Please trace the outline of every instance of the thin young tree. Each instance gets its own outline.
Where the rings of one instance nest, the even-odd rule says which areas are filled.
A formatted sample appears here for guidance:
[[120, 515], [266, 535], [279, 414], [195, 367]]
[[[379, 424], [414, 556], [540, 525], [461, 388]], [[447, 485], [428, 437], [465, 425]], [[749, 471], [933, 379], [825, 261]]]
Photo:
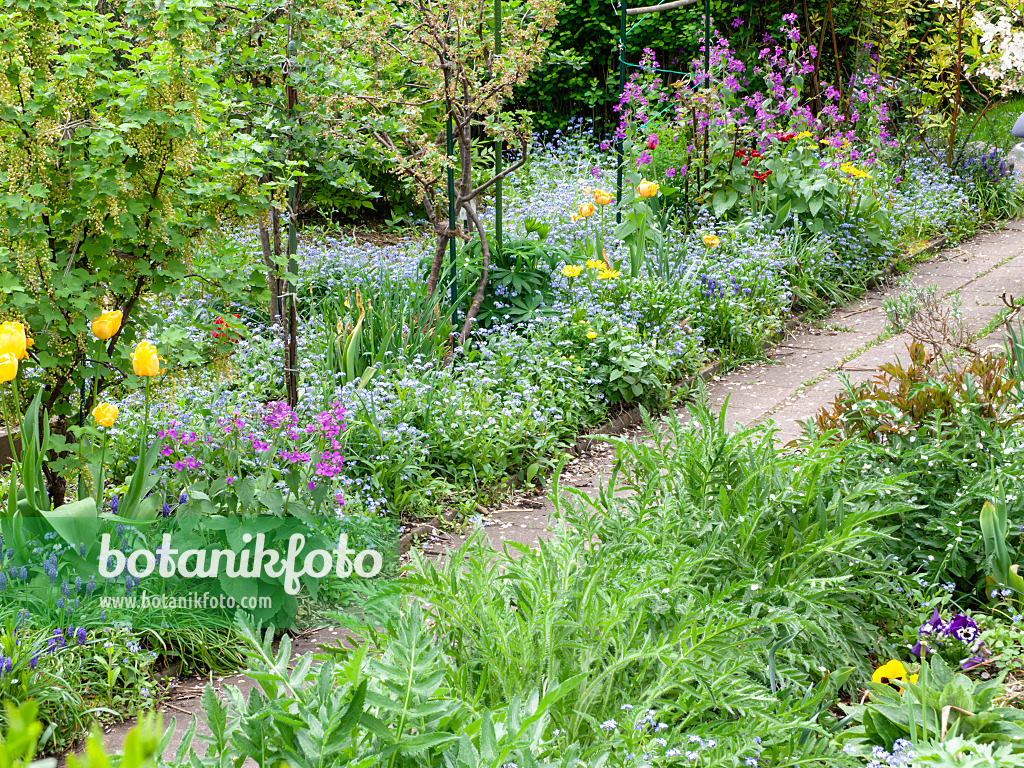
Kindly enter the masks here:
[[[459, 336], [464, 344], [485, 296], [491, 253], [487, 232], [477, 212], [477, 201], [499, 181], [521, 167], [528, 155], [532, 127], [527, 112], [502, 112], [502, 104], [542, 61], [547, 31], [555, 25], [559, 0], [402, 0], [350, 9], [345, 18], [353, 61], [365, 76], [349, 88], [344, 98], [351, 105], [361, 105], [367, 128], [396, 172], [412, 185], [437, 238], [427, 286], [430, 298], [439, 289], [446, 253], [452, 238], [469, 241], [475, 233], [481, 240], [482, 273]], [[502, 171], [475, 167], [474, 139], [502, 140], [519, 148], [518, 160]], [[459, 224], [451, 226], [446, 200], [448, 168], [454, 169], [454, 219], [466, 218], [469, 232]], [[495, 13], [500, 3], [500, 52], [495, 52]], [[452, 154], [447, 153], [446, 127], [450, 120], [453, 142]]]

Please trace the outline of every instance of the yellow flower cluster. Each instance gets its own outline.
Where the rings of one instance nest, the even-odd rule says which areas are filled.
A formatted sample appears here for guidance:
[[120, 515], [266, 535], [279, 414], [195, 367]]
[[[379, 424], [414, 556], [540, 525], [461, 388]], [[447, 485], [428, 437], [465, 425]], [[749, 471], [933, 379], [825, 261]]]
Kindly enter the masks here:
[[797, 133], [796, 139], [808, 138], [809, 137], [813, 138], [813, 134], [809, 131], [804, 131], [798, 134]]
[[583, 267], [578, 265], [566, 265], [562, 268], [562, 272], [566, 277], [573, 278], [579, 276], [583, 271]]
[[620, 274], [618, 270], [610, 269], [606, 267], [602, 267], [598, 272], [597, 277], [602, 280], [611, 279], [617, 278]]
[[842, 171], [857, 179], [872, 178], [874, 177], [862, 169], [856, 168], [851, 162], [845, 162], [839, 167]]
[[591, 269], [596, 269], [594, 270], [605, 268], [606, 266], [603, 261], [592, 259], [588, 259], [586, 262], [586, 266]]

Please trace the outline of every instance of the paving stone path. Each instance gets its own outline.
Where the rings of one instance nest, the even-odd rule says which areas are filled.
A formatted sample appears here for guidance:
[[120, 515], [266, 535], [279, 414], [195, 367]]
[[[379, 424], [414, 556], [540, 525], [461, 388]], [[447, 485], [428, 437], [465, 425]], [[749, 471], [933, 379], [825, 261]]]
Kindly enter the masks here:
[[[906, 359], [907, 335], [887, 336], [883, 300], [909, 289], [892, 280], [853, 304], [837, 309], [823, 324], [796, 327], [768, 353], [768, 360], [713, 378], [706, 387], [712, 405], [719, 409], [728, 399], [728, 423], [749, 425], [772, 419], [778, 431], [778, 440], [784, 444], [801, 433], [800, 423], [810, 418], [841, 391], [843, 375], [856, 383], [878, 375], [877, 366], [899, 358]], [[1007, 310], [1001, 296], [1024, 298], [1024, 219], [1005, 224], [1000, 230], [983, 233], [961, 245], [943, 250], [915, 266], [909, 275], [912, 286], [936, 285], [945, 298], [958, 293], [964, 317], [976, 334]], [[512, 498], [499, 510], [491, 511], [478, 522], [494, 547], [501, 547], [504, 540], [532, 544], [551, 535], [546, 524], [553, 505], [543, 494]], [[563, 473], [562, 482], [595, 495], [602, 479], [606, 478], [615, 456], [610, 446], [597, 442], [589, 451], [571, 462]], [[165, 722], [176, 717], [176, 733], [169, 749], [173, 751], [194, 714], [200, 714], [199, 695], [208, 681], [199, 679], [180, 682], [164, 711]], [[439, 530], [414, 546], [428, 554], [441, 555], [465, 540], [470, 531], [448, 532]], [[304, 634], [292, 647], [297, 656], [316, 649], [318, 644], [334, 644], [343, 633], [339, 630], [325, 629]], [[212, 679], [217, 689], [228, 683], [250, 690], [256, 682], [242, 674]], [[110, 728], [105, 737], [110, 748], [119, 748], [132, 722]], [[977, 343], [980, 348], [1002, 345], [1002, 325]], [[623, 434], [640, 440], [645, 436], [641, 427], [628, 427]], [[208, 733], [201, 722], [198, 731]]]

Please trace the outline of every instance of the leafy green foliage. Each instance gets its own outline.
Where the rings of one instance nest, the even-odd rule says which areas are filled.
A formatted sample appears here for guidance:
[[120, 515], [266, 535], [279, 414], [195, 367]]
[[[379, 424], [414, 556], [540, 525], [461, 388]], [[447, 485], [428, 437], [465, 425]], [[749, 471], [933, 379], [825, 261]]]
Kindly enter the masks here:
[[[866, 648], [878, 641], [865, 616], [873, 614], [901, 615], [904, 609], [874, 589], [892, 574], [881, 559], [864, 558], [864, 548], [884, 536], [872, 522], [902, 506], [886, 499], [885, 485], [845, 477], [832, 449], [791, 457], [777, 451], [768, 430], [728, 433], [721, 417], [699, 404], [691, 411], [700, 428], [685, 428], [673, 421], [667, 434], [654, 430], [651, 445], [615, 440], [619, 462], [598, 498], [556, 496], [556, 534], [534, 548], [510, 544], [497, 553], [477, 537], [440, 566], [415, 558], [405, 585], [434, 615], [433, 629], [453, 659], [453, 684], [465, 695], [492, 706], [527, 688], [582, 675], [582, 682], [552, 712], [553, 723], [566, 732], [560, 744], [604, 745], [606, 720], [618, 720], [628, 735], [634, 716], [622, 711], [658, 709], [671, 730], [661, 734], [669, 741], [689, 731], [739, 739], [756, 733], [778, 761], [806, 747], [792, 728], [819, 728], [829, 695], [845, 680], [851, 665], [863, 667]], [[722, 709], [738, 714], [742, 732], [719, 720]]]
[[[339, 383], [358, 382], [364, 386], [376, 371], [408, 364], [417, 359], [435, 361], [443, 359], [451, 349], [452, 313], [444, 293], [438, 292], [428, 298], [422, 286], [401, 284], [383, 270], [365, 298], [358, 289], [344, 298], [326, 299], [321, 306], [327, 338], [325, 368]], [[331, 393], [325, 391], [325, 405]]]
[[[0, 46], [8, 63], [0, 87], [0, 176], [4, 188], [0, 208], [5, 225], [0, 242], [0, 316], [22, 319], [37, 338], [27, 369], [48, 386], [45, 406], [57, 419], [53, 449], [58, 456], [85, 376], [100, 376], [99, 389], [122, 379], [129, 368], [127, 344], [143, 338], [148, 316], [142, 293], [176, 292], [188, 273], [186, 261], [191, 237], [226, 216], [252, 211], [247, 204], [252, 188], [252, 139], [241, 132], [217, 130], [203, 119], [214, 85], [209, 60], [200, 45], [211, 23], [203, 4], [187, 0], [166, 5], [120, 5], [105, 12], [84, 1], [7, 5], [1, 15]], [[120, 332], [105, 343], [90, 336], [87, 324], [105, 308], [122, 308], [125, 317]], [[49, 475], [52, 488], [62, 494], [63, 486]], [[206, 150], [215, 144], [223, 150], [215, 154]]]
[[[202, 701], [212, 734], [198, 737], [208, 744], [203, 755], [190, 748], [188, 764], [196, 768], [249, 759], [259, 766], [276, 766], [282, 761], [299, 768], [330, 765], [443, 766], [450, 768], [499, 767], [513, 761], [531, 767], [578, 764], [571, 753], [559, 763], [539, 763], [536, 758], [544, 743], [549, 721], [548, 711], [580, 682], [572, 679], [542, 694], [514, 695], [500, 707], [488, 708], [458, 697], [448, 684], [451, 666], [430, 635], [418, 606], [389, 625], [387, 635], [376, 634], [376, 651], [364, 644], [345, 652], [347, 659], [338, 663], [333, 655], [315, 660], [308, 654], [291, 665], [289, 640], [285, 636], [275, 654], [271, 631], [261, 637], [251, 629], [243, 629], [249, 641], [250, 674], [260, 683], [246, 698], [237, 688], [228, 685], [224, 704], [208, 686]], [[183, 750], [190, 746], [191, 738], [183, 743]]]
[[1012, 768], [1019, 763], [1019, 755], [1014, 752], [1013, 745], [980, 742], [972, 738], [964, 738], [957, 736], [942, 742], [931, 741], [917, 744], [914, 750], [914, 765], [923, 768], [927, 766], [937, 768]]
[[[503, 322], [525, 322], [535, 317], [543, 304], [550, 304], [553, 295], [550, 289], [550, 275], [561, 262], [566, 261], [568, 254], [562, 249], [545, 244], [542, 236], [537, 240], [525, 237], [505, 240], [500, 250], [492, 250], [489, 268], [488, 289], [478, 314], [479, 321], [484, 327]], [[469, 242], [461, 252], [459, 277], [463, 287], [464, 295], [468, 295], [470, 287], [477, 283], [482, 273], [482, 251], [479, 238]]]

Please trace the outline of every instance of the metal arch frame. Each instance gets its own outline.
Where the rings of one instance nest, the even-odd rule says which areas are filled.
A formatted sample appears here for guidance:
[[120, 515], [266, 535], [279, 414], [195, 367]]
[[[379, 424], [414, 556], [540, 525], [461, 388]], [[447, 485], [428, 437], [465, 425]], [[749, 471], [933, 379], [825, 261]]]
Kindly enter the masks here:
[[[701, 0], [670, 0], [656, 5], [634, 8], [626, 8], [626, 0], [619, 0], [620, 30], [618, 46], [619, 72], [619, 90], [621, 95], [625, 85], [627, 66], [635, 66], [625, 61], [625, 47], [627, 35], [643, 21], [641, 20], [627, 30], [627, 16], [641, 16], [653, 13], [672, 10], [697, 4]], [[623, 139], [619, 138], [616, 143], [617, 166], [616, 215], [617, 224], [621, 222], [621, 205], [623, 181], [624, 161]], [[710, 0], [703, 0], [704, 12], [704, 69], [705, 81], [709, 77], [710, 69]], [[688, 74], [674, 71], [658, 69], [656, 71], [674, 74]]]

